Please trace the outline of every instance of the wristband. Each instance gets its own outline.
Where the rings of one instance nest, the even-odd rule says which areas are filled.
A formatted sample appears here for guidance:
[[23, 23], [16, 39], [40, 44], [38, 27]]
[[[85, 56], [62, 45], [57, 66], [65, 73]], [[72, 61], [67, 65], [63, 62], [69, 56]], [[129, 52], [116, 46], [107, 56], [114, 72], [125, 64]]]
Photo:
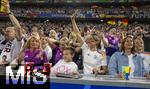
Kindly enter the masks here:
[[10, 15], [13, 13], [11, 12], [6, 13], [9, 15]]

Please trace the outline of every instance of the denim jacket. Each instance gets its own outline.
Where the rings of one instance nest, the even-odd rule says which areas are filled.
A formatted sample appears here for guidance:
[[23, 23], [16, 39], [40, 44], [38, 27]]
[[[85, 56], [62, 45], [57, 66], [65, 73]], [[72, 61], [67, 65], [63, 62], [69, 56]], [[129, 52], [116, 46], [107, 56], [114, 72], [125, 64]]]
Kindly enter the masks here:
[[[121, 73], [122, 67], [123, 66], [129, 66], [128, 58], [127, 54], [126, 56], [123, 52], [115, 52], [111, 57], [108, 67], [109, 73], [111, 75], [117, 75]], [[143, 57], [140, 56], [136, 54], [133, 54], [133, 58], [132, 56], [133, 60], [133, 62], [135, 66], [134, 75], [134, 76], [138, 76], [143, 77], [145, 73], [145, 71], [143, 61]]]

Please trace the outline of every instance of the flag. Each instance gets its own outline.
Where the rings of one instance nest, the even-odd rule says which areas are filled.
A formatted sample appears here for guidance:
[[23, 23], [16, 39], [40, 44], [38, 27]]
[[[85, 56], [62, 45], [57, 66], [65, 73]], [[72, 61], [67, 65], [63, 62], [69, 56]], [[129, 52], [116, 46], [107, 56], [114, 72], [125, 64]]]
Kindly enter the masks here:
[[110, 20], [106, 22], [108, 23], [106, 24], [115, 25], [116, 23], [116, 21], [114, 20]]
[[127, 26], [128, 24], [128, 19], [122, 19], [122, 22], [124, 26]]

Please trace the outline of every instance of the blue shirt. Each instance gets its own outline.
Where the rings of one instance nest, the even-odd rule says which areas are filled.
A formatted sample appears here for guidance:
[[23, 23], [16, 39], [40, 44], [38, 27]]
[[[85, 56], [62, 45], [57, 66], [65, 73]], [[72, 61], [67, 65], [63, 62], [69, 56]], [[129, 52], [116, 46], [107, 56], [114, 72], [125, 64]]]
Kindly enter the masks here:
[[[109, 73], [111, 75], [116, 75], [121, 74], [122, 70], [122, 66], [129, 66], [128, 56], [126, 55], [122, 52], [115, 52], [111, 57], [108, 67]], [[133, 57], [132, 57], [134, 65], [135, 65], [134, 76], [138, 76], [143, 77], [145, 73], [145, 71], [143, 61], [143, 57], [139, 56], [141, 55], [133, 54]]]

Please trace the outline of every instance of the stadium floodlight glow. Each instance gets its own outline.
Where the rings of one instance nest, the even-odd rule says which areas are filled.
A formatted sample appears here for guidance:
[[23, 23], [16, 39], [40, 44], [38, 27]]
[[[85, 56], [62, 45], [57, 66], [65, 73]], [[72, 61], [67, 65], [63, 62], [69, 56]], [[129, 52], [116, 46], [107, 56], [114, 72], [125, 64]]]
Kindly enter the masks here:
[[[12, 80], [13, 85], [14, 84], [18, 84], [18, 81], [21, 76], [21, 84], [24, 84], [25, 76], [25, 66], [19, 66], [19, 68], [16, 75], [14, 75], [12, 70], [11, 66], [6, 66], [6, 84], [10, 84], [10, 80]], [[45, 84], [45, 83], [47, 80], [47, 76], [41, 73], [37, 72], [36, 72], [33, 74], [37, 76], [33, 76], [33, 80], [34, 84]], [[28, 71], [26, 76], [27, 80], [27, 84], [31, 84], [30, 83], [31, 78], [29, 77], [31, 77], [29, 72], [31, 71]], [[43, 79], [42, 81], [40, 80], [41, 81], [37, 80], [37, 77], [39, 77]], [[11, 78], [10, 77], [11, 75]]]

